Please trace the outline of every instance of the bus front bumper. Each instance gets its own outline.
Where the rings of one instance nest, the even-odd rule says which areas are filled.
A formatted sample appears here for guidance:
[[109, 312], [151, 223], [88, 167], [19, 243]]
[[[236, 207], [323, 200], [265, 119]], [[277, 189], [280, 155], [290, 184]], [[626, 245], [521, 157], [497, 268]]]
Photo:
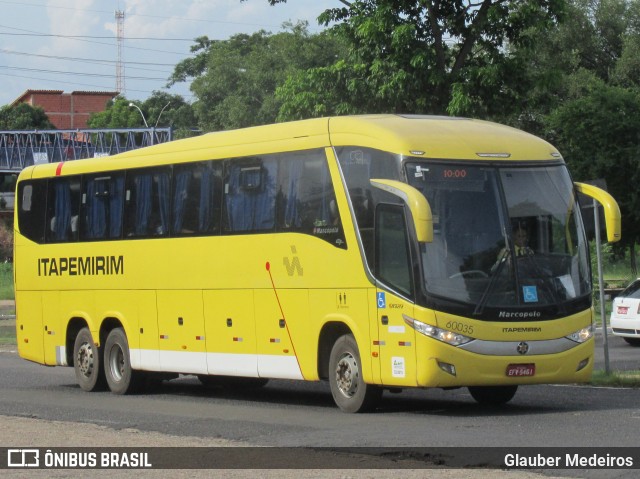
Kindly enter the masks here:
[[525, 341], [518, 343], [520, 353], [514, 348], [512, 354], [480, 353], [449, 345], [433, 339], [422, 337], [417, 342], [417, 382], [419, 387], [446, 387], [566, 383], [583, 383], [591, 380], [594, 358], [594, 338], [581, 344], [577, 343], [569, 349], [543, 354], [533, 354], [527, 349], [529, 344]]

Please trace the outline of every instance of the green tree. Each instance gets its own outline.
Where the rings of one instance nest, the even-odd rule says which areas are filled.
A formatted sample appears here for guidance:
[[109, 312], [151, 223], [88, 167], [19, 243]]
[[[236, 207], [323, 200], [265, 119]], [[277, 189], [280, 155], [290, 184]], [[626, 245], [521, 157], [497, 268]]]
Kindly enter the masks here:
[[119, 96], [110, 101], [104, 111], [92, 114], [87, 123], [88, 127], [93, 128], [124, 128], [145, 127], [144, 123], [140, 114], [136, 109], [129, 106], [130, 101], [124, 97]]
[[14, 106], [5, 105], [0, 108], [0, 130], [22, 130], [45, 129], [55, 129], [55, 127], [49, 120], [42, 107], [33, 107], [25, 103], [21, 103]]
[[275, 122], [281, 103], [275, 96], [275, 90], [288, 77], [298, 71], [332, 63], [340, 49], [340, 42], [332, 36], [324, 34], [310, 35], [306, 23], [286, 25], [287, 30], [274, 35], [262, 30], [251, 35], [238, 34], [225, 41], [213, 41], [205, 37], [198, 38], [192, 50], [196, 55], [177, 64], [169, 84], [193, 79], [190, 89], [196, 98], [193, 106], [201, 129], [208, 131], [235, 128]]
[[170, 126], [174, 128], [174, 138], [190, 137], [197, 124], [194, 112], [190, 104], [185, 101], [180, 95], [172, 95], [165, 92], [154, 91], [152, 95], [142, 102], [133, 102], [142, 111], [143, 117], [138, 109], [130, 105], [132, 102], [121, 96], [110, 102], [104, 111], [92, 115], [88, 122], [89, 128], [134, 128], [145, 127], [145, 120], [149, 127], [165, 127]]
[[623, 219], [622, 226], [622, 239], [618, 247], [633, 247], [640, 239], [640, 192], [638, 188], [640, 181], [640, 90], [605, 84], [601, 79], [598, 83], [592, 79], [588, 91], [579, 97], [568, 101], [556, 109], [548, 118], [549, 137], [562, 152], [574, 175], [579, 180], [601, 178], [606, 180], [608, 190], [616, 199], [620, 206]]
[[526, 95], [522, 96], [519, 109], [515, 109], [505, 122], [537, 134], [544, 134], [547, 115], [567, 101], [589, 94], [593, 87], [600, 83], [630, 87], [638, 86], [640, 79], [640, 61], [637, 53], [640, 43], [640, 2], [624, 0], [568, 0], [561, 22], [551, 31], [530, 30], [528, 34], [537, 48], [508, 48], [513, 62], [521, 65], [519, 75], [523, 77], [522, 84], [526, 86]]
[[629, 248], [631, 261], [635, 260], [634, 247], [640, 236], [639, 197], [636, 186], [640, 176], [640, 103], [640, 62], [637, 53], [640, 42], [640, 2], [624, 0], [570, 0], [567, 7], [567, 14], [556, 30], [536, 39], [537, 47], [535, 51], [513, 51], [524, 65], [531, 84], [536, 84], [539, 88], [531, 88], [529, 98], [519, 118], [514, 118], [510, 123], [545, 136], [560, 149], [572, 170], [575, 179], [579, 181], [601, 178], [606, 180], [609, 190], [621, 206], [623, 233], [622, 241], [613, 246], [618, 255], [622, 249]]
[[[534, 48], [532, 30], [550, 31], [564, 12], [565, 0], [525, 1], [486, 0], [478, 1], [444, 0], [440, 1], [406, 0], [356, 0], [342, 2], [345, 6], [324, 11], [319, 20], [326, 25], [333, 24], [331, 31], [349, 44], [343, 55], [330, 65], [304, 71], [290, 78], [278, 91], [278, 97], [283, 103], [281, 119], [339, 113], [384, 112], [472, 114], [487, 116], [502, 115], [506, 109], [514, 109], [528, 86], [522, 84], [522, 64], [513, 62], [507, 47]], [[286, 0], [269, 0], [272, 5]]]

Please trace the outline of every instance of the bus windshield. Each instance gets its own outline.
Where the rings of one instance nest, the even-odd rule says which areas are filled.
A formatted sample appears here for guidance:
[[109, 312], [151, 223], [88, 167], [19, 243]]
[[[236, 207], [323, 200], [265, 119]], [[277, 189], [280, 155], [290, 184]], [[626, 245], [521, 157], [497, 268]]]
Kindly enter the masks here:
[[428, 299], [441, 305], [437, 309], [446, 309], [447, 304], [465, 307], [466, 315], [482, 319], [549, 319], [583, 309], [584, 298], [590, 295], [590, 273], [587, 248], [572, 182], [564, 165], [547, 165], [540, 167], [498, 167], [491, 165], [450, 164], [422, 161], [405, 163], [409, 183], [423, 193], [431, 205], [434, 224], [434, 242], [421, 245], [423, 281]]

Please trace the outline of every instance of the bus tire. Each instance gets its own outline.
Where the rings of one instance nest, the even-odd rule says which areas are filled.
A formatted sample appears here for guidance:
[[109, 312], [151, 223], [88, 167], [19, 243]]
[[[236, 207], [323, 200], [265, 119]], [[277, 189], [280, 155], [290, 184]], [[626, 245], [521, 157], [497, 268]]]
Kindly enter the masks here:
[[510, 401], [515, 395], [518, 388], [516, 384], [511, 386], [481, 386], [467, 387], [472, 397], [480, 404], [485, 405], [496, 406], [504, 404]]
[[361, 370], [361, 361], [357, 344], [353, 335], [347, 334], [338, 338], [331, 351], [329, 362], [329, 381], [332, 395], [336, 404], [342, 411], [350, 413], [359, 413], [373, 410], [381, 399], [382, 389], [374, 385], [370, 385], [364, 382]]
[[84, 327], [78, 333], [74, 341], [73, 358], [74, 368], [77, 382], [83, 390], [89, 392], [103, 390], [105, 389], [105, 375], [101, 355], [101, 351], [96, 345], [88, 328]]
[[121, 395], [138, 392], [144, 384], [143, 372], [135, 371], [131, 368], [129, 347], [126, 335], [122, 328], [115, 328], [109, 334], [105, 343], [104, 350], [104, 366], [106, 381], [112, 393]]

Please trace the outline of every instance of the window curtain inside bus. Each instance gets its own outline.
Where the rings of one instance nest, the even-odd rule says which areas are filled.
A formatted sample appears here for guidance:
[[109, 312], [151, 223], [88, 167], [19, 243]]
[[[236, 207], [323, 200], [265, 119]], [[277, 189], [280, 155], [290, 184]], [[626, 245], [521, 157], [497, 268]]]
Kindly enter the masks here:
[[181, 171], [176, 174], [173, 204], [173, 231], [178, 234], [182, 229], [184, 218], [185, 209], [187, 202], [187, 198], [192, 171], [190, 169]]
[[54, 233], [54, 239], [57, 241], [62, 241], [68, 239], [68, 234], [70, 226], [71, 214], [71, 197], [70, 186], [67, 181], [60, 181], [55, 183], [55, 212], [54, 221], [52, 225], [52, 229]]
[[152, 179], [151, 174], [140, 174], [135, 177], [134, 183], [136, 194], [136, 212], [135, 216], [136, 220], [135, 229], [135, 234], [139, 236], [147, 234], [152, 204]]
[[199, 232], [206, 232], [210, 231], [212, 224], [212, 200], [214, 192], [214, 175], [212, 169], [209, 167], [204, 167], [202, 171], [201, 187], [200, 194], [199, 215], [198, 219], [199, 223]]
[[301, 183], [304, 164], [302, 161], [297, 161], [294, 159], [288, 163], [288, 183], [286, 187], [286, 195], [285, 216], [284, 220], [286, 228], [300, 228], [302, 224], [302, 219], [300, 215], [300, 207], [299, 188]]
[[100, 238], [104, 237], [106, 226], [106, 215], [105, 197], [102, 195], [97, 195], [99, 189], [96, 184], [97, 180], [89, 180], [87, 184], [87, 201], [88, 205], [87, 210], [87, 228], [86, 235], [88, 239]]
[[154, 233], [161, 235], [166, 235], [169, 230], [170, 193], [170, 181], [169, 174], [165, 172], [160, 172], [157, 177], [158, 189], [159, 222], [157, 229]]
[[275, 208], [276, 190], [277, 160], [262, 161], [260, 168], [246, 167], [237, 163], [231, 163], [228, 184], [228, 191], [226, 198], [227, 217], [230, 231], [245, 231], [274, 229], [275, 223]]
[[110, 181], [109, 210], [109, 238], [119, 238], [122, 232], [123, 212], [124, 186], [124, 176], [118, 176]]
[[110, 178], [99, 180], [89, 180], [87, 183], [87, 223], [85, 235], [90, 239], [98, 239], [107, 237], [112, 238], [117, 238], [121, 236], [122, 222], [122, 214], [124, 183], [124, 178], [121, 176], [114, 178]]

